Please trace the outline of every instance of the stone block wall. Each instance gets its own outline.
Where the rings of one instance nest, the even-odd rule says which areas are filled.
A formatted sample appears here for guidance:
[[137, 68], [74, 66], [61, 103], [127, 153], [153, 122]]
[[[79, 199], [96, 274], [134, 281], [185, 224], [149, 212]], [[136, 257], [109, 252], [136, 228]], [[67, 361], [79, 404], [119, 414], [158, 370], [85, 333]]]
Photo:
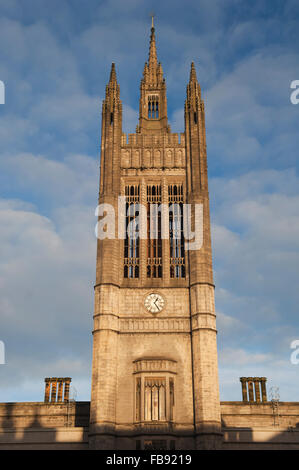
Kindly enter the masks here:
[[11, 450], [32, 449], [36, 450], [57, 449], [83, 450], [88, 448], [88, 440], [89, 410], [90, 406], [89, 402], [80, 402], [58, 403], [24, 402], [26, 403], [0, 403], [0, 450]]

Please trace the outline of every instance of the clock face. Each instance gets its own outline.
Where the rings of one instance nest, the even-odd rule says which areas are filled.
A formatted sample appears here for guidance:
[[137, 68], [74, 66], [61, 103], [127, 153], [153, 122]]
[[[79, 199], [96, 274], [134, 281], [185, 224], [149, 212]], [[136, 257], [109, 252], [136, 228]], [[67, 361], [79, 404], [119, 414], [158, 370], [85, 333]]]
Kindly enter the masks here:
[[163, 309], [165, 301], [161, 295], [156, 293], [151, 293], [146, 297], [145, 302], [145, 307], [149, 312], [154, 313], [159, 313]]

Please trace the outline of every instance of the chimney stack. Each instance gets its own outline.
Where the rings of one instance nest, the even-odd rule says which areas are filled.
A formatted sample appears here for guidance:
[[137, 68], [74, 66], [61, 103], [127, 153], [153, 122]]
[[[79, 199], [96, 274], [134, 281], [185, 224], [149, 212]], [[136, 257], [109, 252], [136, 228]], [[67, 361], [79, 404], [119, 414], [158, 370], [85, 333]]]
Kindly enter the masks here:
[[62, 378], [53, 377], [51, 378], [45, 378], [45, 389], [44, 402], [47, 403], [63, 403], [61, 402], [68, 403], [69, 399], [70, 384], [72, 379], [70, 377]]

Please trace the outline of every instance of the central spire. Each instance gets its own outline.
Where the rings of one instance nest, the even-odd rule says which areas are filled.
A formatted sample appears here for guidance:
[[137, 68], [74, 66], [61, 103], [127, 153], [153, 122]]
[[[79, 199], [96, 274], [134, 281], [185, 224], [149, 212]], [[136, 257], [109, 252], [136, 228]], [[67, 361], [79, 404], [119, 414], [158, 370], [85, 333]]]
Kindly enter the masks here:
[[152, 25], [151, 29], [150, 42], [148, 60], [145, 64], [143, 74], [143, 78], [144, 82], [152, 86], [157, 88], [163, 81], [163, 70], [160, 62], [158, 62], [157, 57], [156, 41], [154, 23], [154, 17], [152, 14]]
[[153, 16], [152, 19], [152, 25], [151, 30], [150, 45], [148, 63], [150, 72], [153, 71], [153, 72], [156, 71], [157, 65], [157, 57], [156, 44], [155, 33], [155, 29], [153, 25]]
[[154, 16], [152, 15], [150, 42], [148, 60], [145, 64], [143, 72], [143, 76], [140, 87], [140, 105], [139, 124], [137, 127], [137, 132], [146, 133], [153, 133], [170, 132], [170, 128], [167, 121], [167, 109], [166, 86], [165, 80], [163, 77], [163, 70], [160, 62], [158, 62], [157, 57], [156, 43], [154, 21]]

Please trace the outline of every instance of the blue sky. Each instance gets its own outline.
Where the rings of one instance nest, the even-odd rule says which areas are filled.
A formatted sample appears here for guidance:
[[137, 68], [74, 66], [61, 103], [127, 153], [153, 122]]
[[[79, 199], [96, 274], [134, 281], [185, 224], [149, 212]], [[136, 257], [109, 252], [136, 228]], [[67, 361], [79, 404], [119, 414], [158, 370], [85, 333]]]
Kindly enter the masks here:
[[290, 103], [290, 83], [299, 78], [299, 1], [191, 0], [184, 1], [100, 0], [0, 0], [0, 79], [6, 84], [6, 104], [0, 107], [0, 337], [6, 348], [6, 364], [0, 366], [0, 401], [38, 401], [43, 399], [43, 379], [47, 376], [72, 376], [78, 400], [89, 400], [92, 336], [93, 287], [95, 276], [95, 211], [98, 189], [101, 103], [109, 76], [111, 62], [115, 61], [123, 104], [125, 132], [135, 132], [138, 116], [139, 87], [144, 64], [147, 59], [150, 30], [150, 11], [155, 11], [158, 55], [163, 67], [167, 85], [169, 117], [173, 132], [184, 131], [183, 108], [191, 60], [195, 63], [205, 102], [218, 331], [220, 390], [221, 400], [237, 400], [241, 398], [240, 376], [267, 376], [270, 385], [279, 386], [281, 400], [299, 400], [298, 366], [290, 364], [290, 342], [299, 338], [298, 310], [299, 300], [299, 217], [298, 138], [299, 106]]

